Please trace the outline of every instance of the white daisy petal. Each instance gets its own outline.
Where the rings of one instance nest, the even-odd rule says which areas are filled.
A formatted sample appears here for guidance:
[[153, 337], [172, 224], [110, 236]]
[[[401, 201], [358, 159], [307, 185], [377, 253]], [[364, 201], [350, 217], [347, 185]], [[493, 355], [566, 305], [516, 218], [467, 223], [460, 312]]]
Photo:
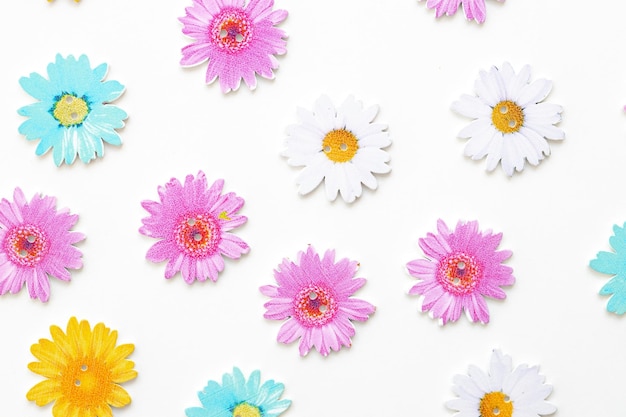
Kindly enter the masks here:
[[358, 191], [356, 185], [351, 182], [350, 176], [348, 172], [348, 167], [350, 164], [342, 163], [344, 164], [334, 164], [334, 174], [338, 180], [339, 192], [342, 198], [346, 203], [350, 203], [354, 202], [357, 196], [357, 190], [360, 196], [361, 186], [360, 181], [358, 184]]
[[462, 138], [469, 138], [487, 131], [491, 132], [493, 126], [489, 119], [485, 118], [479, 118], [481, 119], [476, 119], [460, 131], [457, 135], [457, 137]]
[[314, 134], [318, 135], [323, 138], [326, 132], [320, 128], [313, 114], [307, 110], [302, 108], [297, 108], [297, 115], [301, 122], [302, 122], [301, 127], [310, 131]]
[[511, 373], [512, 369], [512, 358], [508, 355], [503, 355], [501, 351], [497, 350], [493, 350], [492, 357], [490, 363], [489, 377], [490, 383], [490, 391], [500, 391], [502, 388], [504, 379], [507, 374]]
[[564, 131], [557, 127], [552, 125], [543, 124], [530, 122], [526, 122], [525, 125], [527, 128], [534, 131], [540, 135], [546, 138], [554, 140], [562, 140], [566, 137]]
[[[515, 73], [511, 65], [507, 62], [505, 62], [500, 70], [501, 75], [503, 80], [507, 87], [507, 93], [509, 93], [508, 88], [515, 78]], [[505, 98], [510, 98], [509, 94]]]
[[367, 187], [373, 190], [377, 189], [377, 182], [376, 178], [369, 169], [364, 168], [360, 165], [354, 164], [354, 167], [360, 175], [360, 181]]
[[492, 110], [487, 104], [477, 97], [472, 96], [463, 94], [460, 98], [460, 100], [453, 102], [451, 109], [457, 113], [463, 116], [476, 119], [477, 118], [486, 118], [491, 116]]
[[386, 152], [376, 148], [369, 147], [359, 149], [359, 150], [353, 159], [354, 163], [362, 165], [374, 173], [388, 173], [391, 169], [385, 162], [389, 161], [389, 157]]
[[490, 71], [490, 75], [492, 80], [492, 86], [495, 94], [498, 100], [498, 102], [506, 100], [507, 96], [506, 85], [503, 77], [497, 67], [492, 67]]
[[300, 172], [295, 183], [299, 185], [299, 193], [303, 195], [307, 194], [317, 187], [324, 178], [331, 167], [330, 166], [331, 162], [323, 155], [318, 155], [313, 161]]
[[325, 190], [328, 200], [333, 201], [335, 200], [339, 191], [339, 179], [336, 174], [334, 167], [334, 163], [330, 170], [326, 173], [325, 178]]
[[475, 382], [480, 390], [484, 392], [489, 392], [490, 388], [489, 384], [489, 380], [487, 374], [477, 367], [471, 364], [468, 369], [468, 374], [471, 379]]
[[484, 131], [472, 137], [467, 143], [464, 152], [465, 156], [470, 156], [472, 160], [477, 160], [481, 159], [487, 155], [491, 142], [495, 135], [499, 133], [495, 130], [492, 126]]
[[377, 124], [371, 123], [373, 124], [364, 124], [356, 126], [352, 129], [348, 129], [359, 138], [363, 138], [370, 135], [377, 134], [383, 132], [387, 129], [387, 125], [381, 124]]
[[496, 131], [491, 141], [487, 150], [487, 154], [486, 167], [487, 171], [492, 171], [497, 167], [498, 163], [502, 158], [503, 136], [501, 133]]
[[362, 137], [359, 140], [359, 147], [370, 147], [385, 148], [391, 144], [391, 139], [388, 133], [384, 132], [380, 132]]
[[537, 103], [535, 104], [531, 104], [524, 108], [523, 112], [526, 119], [530, 117], [534, 117], [548, 119], [552, 119], [558, 116], [554, 121], [550, 122], [550, 124], [558, 123], [561, 119], [560, 114], [564, 109], [559, 105], [548, 103]]
[[335, 129], [335, 120], [337, 113], [335, 107], [332, 102], [327, 96], [323, 95], [315, 102], [314, 109], [314, 115], [317, 126], [324, 132], [328, 132]]
[[502, 167], [505, 172], [508, 176], [512, 176], [519, 159], [519, 155], [517, 155], [516, 149], [513, 147], [515, 146], [508, 134], [507, 134], [504, 138], [502, 145], [502, 157], [501, 161]]
[[538, 79], [531, 83], [524, 86], [521, 91], [516, 102], [520, 107], [524, 108], [532, 104], [538, 103], [544, 100], [547, 96], [551, 90], [552, 86], [552, 82], [548, 80], [544, 79]]
[[493, 107], [501, 100], [497, 91], [497, 87], [495, 86], [495, 82], [490, 74], [482, 70], [479, 73], [479, 78], [475, 82], [475, 90], [480, 99], [490, 107]]
[[536, 150], [527, 138], [522, 135], [518, 132], [515, 132], [510, 135], [512, 136], [511, 140], [515, 142], [519, 151], [523, 157], [527, 159], [529, 163], [533, 165], [537, 165], [543, 158], [542, 153]]
[[536, 132], [526, 127], [522, 127], [519, 132], [522, 135], [527, 138], [530, 144], [541, 154], [550, 155], [550, 149], [548, 144], [546, 140], [540, 135]]
[[520, 93], [525, 85], [527, 85], [530, 79], [530, 75], [531, 69], [529, 65], [525, 65], [517, 75], [511, 81], [507, 88], [508, 95], [507, 99], [518, 102], [518, 98]]

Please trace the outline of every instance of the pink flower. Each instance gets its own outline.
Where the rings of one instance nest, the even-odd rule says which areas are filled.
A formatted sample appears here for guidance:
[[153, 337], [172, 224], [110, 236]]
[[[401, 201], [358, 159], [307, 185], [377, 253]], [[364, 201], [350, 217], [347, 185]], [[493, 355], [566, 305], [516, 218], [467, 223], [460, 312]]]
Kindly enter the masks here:
[[245, 223], [248, 218], [236, 214], [244, 204], [244, 200], [233, 193], [222, 194], [224, 180], [218, 179], [209, 189], [204, 172], [200, 171], [195, 179], [193, 175], [187, 175], [183, 186], [177, 179], [173, 178], [163, 187], [158, 187], [160, 202], [146, 200], [141, 204], [151, 215], [141, 220], [143, 225], [139, 230], [141, 234], [159, 239], [147, 252], [146, 258], [154, 263], [168, 260], [165, 271], [165, 278], [171, 278], [180, 270], [185, 281], [190, 285], [195, 280], [204, 281], [208, 278], [216, 282], [219, 272], [224, 270], [224, 261], [222, 255], [232, 259], [237, 259], [243, 254], [249, 252], [249, 246], [240, 238], [228, 232]]
[[335, 263], [335, 250], [327, 250], [322, 259], [310, 245], [305, 252], [298, 252], [297, 264], [285, 259], [273, 273], [279, 286], [266, 285], [260, 288], [261, 293], [273, 299], [264, 304], [267, 310], [264, 318], [278, 320], [288, 319], [281, 327], [277, 337], [278, 342], [290, 343], [300, 338], [299, 350], [302, 356], [306, 355], [313, 345], [324, 356], [328, 355], [331, 349], [337, 351], [343, 346], [352, 346], [350, 337], [355, 335], [355, 329], [350, 320], [366, 321], [375, 310], [374, 306], [368, 302], [349, 297], [366, 283], [365, 278], [353, 278], [359, 263], [344, 258]]
[[[445, 14], [449, 16], [455, 14], [460, 4], [463, 4], [463, 9], [468, 20], [475, 20], [479, 23], [484, 23], [486, 16], [485, 0], [427, 0], [427, 8], [435, 9], [437, 18], [438, 18]], [[505, 0], [497, 0], [501, 2]]]
[[274, 75], [272, 70], [278, 68], [278, 63], [274, 55], [286, 54], [286, 33], [273, 26], [285, 20], [288, 13], [284, 10], [272, 11], [273, 0], [252, 0], [244, 7], [245, 0], [193, 0], [193, 5], [186, 8], [186, 16], [179, 18], [183, 25], [183, 33], [193, 38], [194, 42], [182, 49], [183, 58], [181, 60], [181, 66], [194, 66], [202, 63], [208, 59], [208, 66], [206, 74], [206, 83], [211, 84], [218, 76], [223, 94], [238, 89], [242, 77], [250, 89], [256, 88], [256, 73], [268, 79], [273, 79]]
[[70, 215], [68, 209], [56, 210], [56, 198], [36, 195], [28, 203], [20, 187], [14, 191], [14, 203], [4, 199], [0, 203], [0, 295], [9, 292], [15, 294], [26, 284], [31, 298], [47, 302], [50, 294], [49, 275], [64, 281], [68, 281], [72, 278], [68, 270], [82, 268], [81, 252], [72, 245], [84, 239], [84, 234], [70, 231], [78, 219], [78, 215]]
[[506, 295], [500, 286], [511, 286], [515, 280], [512, 274], [513, 268], [500, 264], [512, 255], [510, 250], [496, 251], [502, 237], [501, 233], [495, 235], [489, 230], [483, 233], [478, 230], [478, 221], [458, 222], [455, 231], [450, 230], [441, 219], [437, 223], [438, 235], [429, 233], [426, 238], [419, 239], [419, 245], [429, 259], [416, 259], [407, 264], [409, 273], [422, 281], [410, 288], [409, 294], [423, 296], [422, 311], [431, 311], [434, 318], [442, 318], [444, 325], [449, 321], [457, 321], [463, 308], [471, 321], [489, 322], [489, 311], [483, 296], [500, 299], [504, 299]]

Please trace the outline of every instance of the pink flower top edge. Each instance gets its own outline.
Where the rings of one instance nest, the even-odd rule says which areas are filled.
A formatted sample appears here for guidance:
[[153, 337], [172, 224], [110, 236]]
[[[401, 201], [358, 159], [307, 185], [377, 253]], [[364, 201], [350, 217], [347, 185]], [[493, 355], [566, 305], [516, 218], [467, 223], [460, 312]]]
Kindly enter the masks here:
[[[427, 7], [431, 9], [435, 9], [435, 15], [437, 19], [444, 15], [444, 14], [448, 16], [454, 15], [457, 11], [459, 6], [462, 4], [465, 15], [468, 20], [474, 20], [478, 23], [483, 23], [486, 19], [486, 9], [485, 0], [427, 0]], [[502, 2], [505, 0], [497, 0]]]

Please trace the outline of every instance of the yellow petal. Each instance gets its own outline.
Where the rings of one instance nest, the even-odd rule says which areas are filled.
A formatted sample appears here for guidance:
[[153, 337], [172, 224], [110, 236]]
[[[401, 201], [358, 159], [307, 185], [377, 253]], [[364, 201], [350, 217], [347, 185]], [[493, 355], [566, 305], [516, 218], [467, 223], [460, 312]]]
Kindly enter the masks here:
[[76, 352], [72, 345], [68, 339], [67, 335], [57, 326], [54, 325], [50, 327], [50, 332], [52, 336], [53, 341], [64, 354], [68, 357], [76, 357]]
[[111, 378], [113, 382], [118, 383], [122, 383], [132, 379], [136, 377], [137, 373], [134, 369], [134, 362], [127, 360], [122, 360], [117, 363], [111, 370]]
[[100, 405], [102, 406], [97, 407], [95, 411], [95, 415], [99, 417], [113, 417], [113, 415], [111, 407], [106, 404]]
[[105, 363], [109, 364], [109, 365], [114, 367], [118, 362], [124, 359], [134, 351], [134, 344], [124, 344], [116, 347], [105, 359]]
[[82, 320], [79, 325], [79, 334], [78, 341], [79, 351], [79, 355], [84, 356], [88, 355], [90, 351], [90, 347], [92, 339], [92, 334], [90, 326], [88, 320]]
[[28, 364], [28, 367], [31, 371], [47, 378], [55, 378], [60, 376], [61, 372], [61, 368], [57, 365], [46, 362], [32, 362]]
[[67, 359], [63, 353], [58, 347], [57, 345], [46, 339], [40, 339], [38, 344], [33, 344], [31, 347], [31, 353], [38, 359], [45, 363], [48, 363], [60, 367], [66, 367]]
[[78, 339], [80, 334], [79, 329], [79, 325], [76, 317], [71, 317], [68, 322], [66, 334], [69, 342], [71, 346], [71, 350], [74, 354], [71, 356], [75, 358], [79, 355]]
[[52, 409], [52, 413], [54, 417], [67, 417], [68, 415], [68, 409], [70, 405], [70, 403], [64, 398], [66, 397], [60, 397], [55, 403]]
[[131, 398], [127, 392], [120, 386], [116, 384], [113, 384], [111, 391], [106, 401], [112, 406], [117, 407], [122, 407], [129, 404], [131, 400]]
[[61, 391], [59, 382], [55, 380], [49, 379], [40, 382], [34, 386], [27, 392], [26, 396], [29, 401], [34, 401], [38, 406], [42, 406], [47, 404], [60, 398], [62, 394]]
[[94, 357], [104, 357], [102, 354], [102, 349], [105, 344], [105, 342], [109, 335], [109, 329], [102, 323], [97, 323], [93, 330], [91, 346], [89, 356]]

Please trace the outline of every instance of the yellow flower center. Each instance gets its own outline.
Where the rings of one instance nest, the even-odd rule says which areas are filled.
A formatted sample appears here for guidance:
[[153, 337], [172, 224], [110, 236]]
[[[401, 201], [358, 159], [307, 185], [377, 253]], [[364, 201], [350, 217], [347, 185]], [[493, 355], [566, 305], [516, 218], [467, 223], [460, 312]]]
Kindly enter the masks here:
[[497, 129], [503, 133], [513, 133], [518, 131], [522, 127], [524, 120], [524, 114], [522, 108], [515, 103], [507, 100], [500, 102], [494, 106], [492, 113], [492, 123]]
[[94, 358], [79, 358], [69, 361], [61, 376], [61, 391], [68, 402], [80, 408], [87, 408], [96, 404], [102, 404], [107, 402], [113, 382], [111, 372], [108, 366]]
[[354, 134], [344, 129], [337, 130], [334, 130], [326, 134], [322, 142], [322, 148], [326, 155], [331, 161], [343, 163], [351, 160], [355, 155], [359, 149], [358, 140]]
[[65, 94], [60, 97], [53, 107], [52, 112], [53, 117], [63, 126], [68, 127], [81, 124], [88, 115], [90, 110], [87, 102], [83, 99], [71, 94]]
[[479, 407], [480, 415], [482, 417], [511, 417], [513, 414], [513, 404], [508, 396], [503, 393], [498, 391], [486, 393], [480, 401]]
[[244, 402], [234, 407], [232, 417], [260, 417], [262, 416], [261, 412], [258, 407]]

